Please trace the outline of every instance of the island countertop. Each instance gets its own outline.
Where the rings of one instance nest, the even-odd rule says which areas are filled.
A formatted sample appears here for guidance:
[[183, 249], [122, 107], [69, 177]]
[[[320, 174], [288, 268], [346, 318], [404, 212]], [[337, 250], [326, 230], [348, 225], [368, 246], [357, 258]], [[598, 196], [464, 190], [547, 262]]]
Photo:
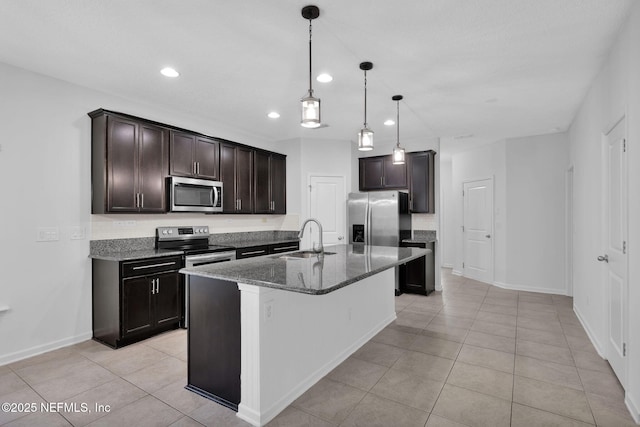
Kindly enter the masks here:
[[426, 249], [359, 245], [338, 245], [325, 247], [325, 255], [315, 255], [309, 258], [291, 258], [285, 253], [181, 269], [181, 273], [271, 288], [316, 295], [325, 294], [336, 290], [385, 270], [428, 254]]

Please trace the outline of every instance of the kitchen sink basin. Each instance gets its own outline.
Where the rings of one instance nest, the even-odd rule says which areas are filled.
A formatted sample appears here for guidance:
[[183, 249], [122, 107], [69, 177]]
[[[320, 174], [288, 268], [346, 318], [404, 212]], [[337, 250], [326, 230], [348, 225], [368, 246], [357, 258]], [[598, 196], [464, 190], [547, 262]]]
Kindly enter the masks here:
[[279, 259], [296, 259], [309, 258], [323, 254], [324, 255], [332, 255], [336, 254], [333, 252], [329, 252], [325, 251], [321, 253], [319, 253], [312, 251], [297, 251], [299, 252], [295, 252], [278, 256]]

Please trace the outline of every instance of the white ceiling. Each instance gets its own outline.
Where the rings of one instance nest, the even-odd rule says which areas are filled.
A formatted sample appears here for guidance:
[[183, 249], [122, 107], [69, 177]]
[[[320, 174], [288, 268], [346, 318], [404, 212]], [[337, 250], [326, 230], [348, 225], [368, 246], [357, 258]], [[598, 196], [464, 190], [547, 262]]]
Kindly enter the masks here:
[[[394, 141], [396, 128], [381, 125], [385, 119], [395, 118], [396, 106], [390, 96], [404, 94], [400, 109], [400, 139], [416, 139], [428, 136], [456, 137], [447, 139], [452, 145], [480, 141], [553, 132], [567, 129], [626, 17], [634, 0], [313, 0], [236, 0], [0, 0], [0, 61], [134, 100], [162, 105], [222, 122], [270, 142], [299, 137], [353, 140], [363, 121], [363, 75], [358, 63], [371, 60], [375, 66], [368, 74], [368, 121], [379, 143]], [[313, 72], [331, 72], [335, 81], [324, 84], [314, 81], [315, 95], [321, 98], [323, 120], [329, 127], [312, 130], [299, 127], [299, 99], [306, 94], [308, 74], [308, 22], [301, 17], [301, 7], [316, 3], [322, 14], [313, 23]], [[182, 72], [178, 79], [170, 80], [158, 73], [167, 64]], [[280, 112], [281, 118], [275, 121], [265, 116], [271, 109]]]

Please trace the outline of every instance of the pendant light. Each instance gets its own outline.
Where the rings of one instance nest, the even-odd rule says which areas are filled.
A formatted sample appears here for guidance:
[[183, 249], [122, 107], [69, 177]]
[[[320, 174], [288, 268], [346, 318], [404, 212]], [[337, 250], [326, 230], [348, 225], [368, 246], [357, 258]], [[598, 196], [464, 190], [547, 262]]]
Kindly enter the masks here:
[[302, 14], [303, 18], [309, 20], [309, 87], [307, 96], [301, 99], [302, 114], [301, 125], [306, 128], [316, 128], [321, 125], [320, 108], [320, 99], [313, 97], [312, 80], [312, 42], [311, 38], [312, 34], [312, 20], [317, 18], [320, 14], [318, 6], [309, 5], [304, 7], [302, 10]]
[[403, 95], [393, 95], [392, 100], [397, 102], [397, 118], [396, 122], [397, 128], [397, 141], [396, 145], [393, 150], [393, 154], [392, 156], [393, 160], [393, 164], [405, 164], [405, 149], [400, 146], [399, 133], [399, 101], [403, 99]]
[[373, 149], [373, 131], [368, 128], [367, 119], [367, 72], [373, 68], [373, 64], [370, 62], [362, 62], [360, 65], [360, 69], [364, 71], [364, 125], [358, 134], [358, 149], [361, 151], [369, 151]]

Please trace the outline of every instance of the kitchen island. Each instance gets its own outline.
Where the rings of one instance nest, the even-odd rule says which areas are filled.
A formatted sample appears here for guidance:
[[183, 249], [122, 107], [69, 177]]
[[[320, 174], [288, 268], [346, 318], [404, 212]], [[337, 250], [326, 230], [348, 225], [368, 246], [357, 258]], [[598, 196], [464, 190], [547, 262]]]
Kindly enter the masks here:
[[188, 383], [187, 388], [237, 410], [239, 417], [256, 426], [264, 425], [320, 379], [328, 373], [396, 318], [394, 300], [395, 275], [393, 267], [424, 256], [428, 252], [423, 249], [352, 245], [326, 247], [324, 254], [286, 253], [185, 269], [180, 272], [190, 275]]

